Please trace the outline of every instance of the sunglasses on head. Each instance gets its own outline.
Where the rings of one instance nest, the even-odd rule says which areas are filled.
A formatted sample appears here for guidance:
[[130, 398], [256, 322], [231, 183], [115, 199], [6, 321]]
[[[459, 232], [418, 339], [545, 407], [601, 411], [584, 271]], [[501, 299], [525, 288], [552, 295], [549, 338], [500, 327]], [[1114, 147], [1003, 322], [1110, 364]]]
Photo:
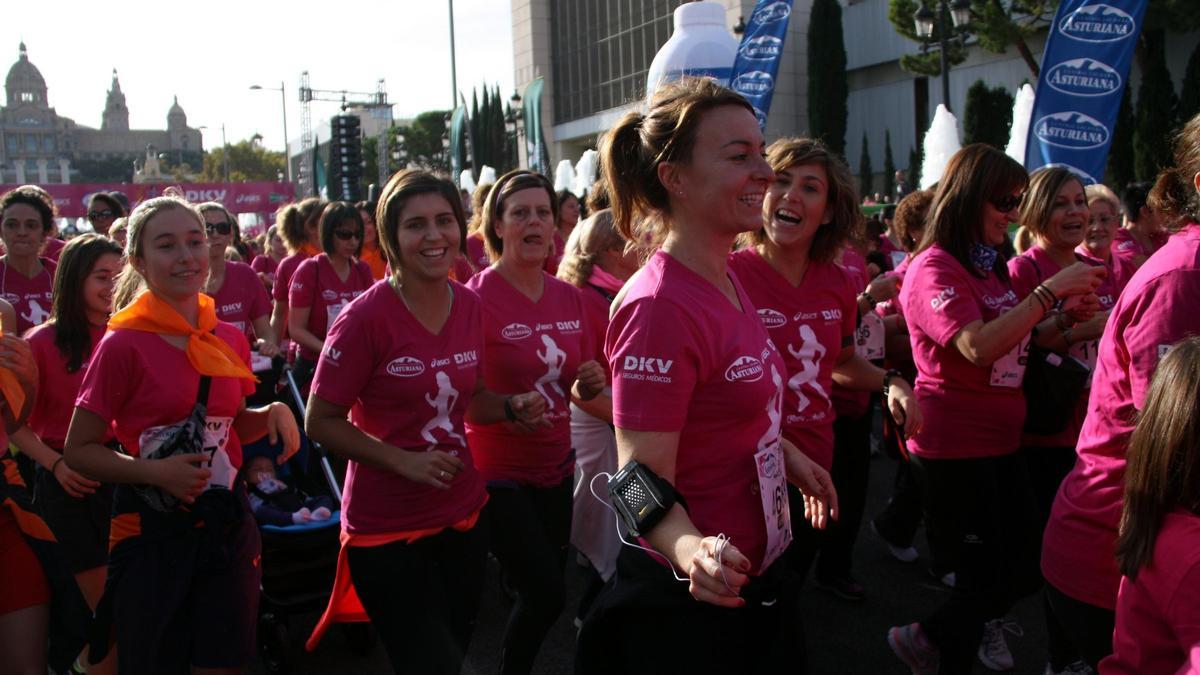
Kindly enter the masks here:
[[1025, 193], [1021, 193], [1015, 195], [1011, 194], [993, 198], [990, 200], [993, 206], [1000, 212], [1006, 213], [1021, 205]]
[[216, 233], [222, 235], [229, 235], [232, 231], [232, 227], [231, 223], [224, 221], [216, 223], [206, 223], [205, 228], [208, 234]]
[[86, 214], [89, 220], [94, 220], [104, 218], [115, 218], [115, 213], [111, 210], [99, 210], [97, 211], [90, 211]]
[[361, 240], [363, 236], [361, 230], [349, 230], [335, 229], [333, 232], [334, 236], [339, 239], [345, 241], [349, 241], [355, 239]]

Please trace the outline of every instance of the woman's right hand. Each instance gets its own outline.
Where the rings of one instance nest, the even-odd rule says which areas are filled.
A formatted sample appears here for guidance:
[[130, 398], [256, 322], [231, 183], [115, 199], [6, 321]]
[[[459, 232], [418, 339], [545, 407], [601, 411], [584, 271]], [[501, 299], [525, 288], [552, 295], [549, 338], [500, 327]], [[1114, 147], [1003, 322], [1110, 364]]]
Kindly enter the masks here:
[[76, 499], [81, 499], [90, 494], [94, 493], [100, 486], [99, 482], [89, 479], [68, 467], [65, 461], [59, 460], [55, 462], [52, 473], [67, 494]]
[[1094, 266], [1081, 262], [1077, 262], [1059, 272], [1043, 283], [1059, 299], [1077, 295], [1083, 295], [1091, 293], [1099, 286], [1106, 274], [1105, 268], [1098, 266]]
[[725, 541], [719, 561], [716, 555], [721, 544], [717, 537], [710, 536], [701, 539], [687, 566], [686, 571], [690, 581], [689, 592], [697, 600], [722, 607], [735, 608], [745, 606], [745, 600], [739, 596], [742, 587], [749, 582], [750, 561], [731, 543]]
[[151, 483], [187, 504], [191, 504], [206, 488], [211, 471], [199, 465], [210, 461], [209, 455], [202, 453], [180, 454], [161, 459], [149, 461], [148, 465], [153, 472]]
[[427, 452], [398, 450], [397, 460], [395, 468], [396, 473], [414, 482], [429, 485], [443, 490], [448, 489], [454, 478], [465, 466], [461, 459], [443, 451], [437, 450]]

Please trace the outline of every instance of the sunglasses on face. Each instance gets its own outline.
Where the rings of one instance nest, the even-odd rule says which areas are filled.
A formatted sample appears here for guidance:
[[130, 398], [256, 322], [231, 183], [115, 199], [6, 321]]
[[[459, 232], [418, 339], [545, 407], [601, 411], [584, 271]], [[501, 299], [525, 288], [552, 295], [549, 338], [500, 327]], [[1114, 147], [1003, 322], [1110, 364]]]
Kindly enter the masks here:
[[362, 232], [358, 230], [340, 230], [334, 230], [333, 234], [336, 238], [343, 241], [348, 241], [356, 239], [362, 240]]
[[111, 219], [115, 217], [115, 213], [111, 210], [100, 210], [98, 211], [90, 211], [86, 214], [89, 220], [106, 219]]
[[1021, 205], [1025, 193], [1014, 194], [994, 198], [990, 200], [993, 206], [1000, 212], [1006, 213]]
[[208, 234], [213, 234], [214, 232], [220, 235], [229, 235], [232, 231], [232, 227], [231, 223], [224, 221], [216, 223], [206, 223], [205, 229]]

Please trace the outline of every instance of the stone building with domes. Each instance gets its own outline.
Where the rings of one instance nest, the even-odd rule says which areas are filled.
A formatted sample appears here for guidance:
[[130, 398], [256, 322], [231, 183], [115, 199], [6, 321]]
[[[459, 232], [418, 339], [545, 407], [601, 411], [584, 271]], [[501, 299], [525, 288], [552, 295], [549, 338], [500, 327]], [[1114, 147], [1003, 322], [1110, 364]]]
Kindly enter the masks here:
[[189, 164], [197, 168], [201, 165], [202, 137], [200, 130], [188, 126], [186, 115], [176, 97], [167, 113], [167, 129], [155, 130], [130, 129], [128, 108], [115, 69], [101, 118], [100, 129], [89, 127], [57, 114], [49, 102], [46, 82], [38, 69], [29, 59], [26, 45], [21, 42], [18, 59], [9, 70], [5, 82], [5, 105], [0, 108], [0, 184], [17, 183], [127, 182], [132, 179], [136, 163], [142, 163], [149, 149], [162, 155], [169, 165]]

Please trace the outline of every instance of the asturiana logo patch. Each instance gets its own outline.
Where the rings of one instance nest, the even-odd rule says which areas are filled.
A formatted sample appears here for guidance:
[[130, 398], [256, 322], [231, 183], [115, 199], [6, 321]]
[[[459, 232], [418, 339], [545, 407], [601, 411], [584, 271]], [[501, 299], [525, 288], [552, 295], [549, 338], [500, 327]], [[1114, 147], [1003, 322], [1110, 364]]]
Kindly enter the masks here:
[[411, 356], [402, 356], [393, 360], [387, 365], [386, 369], [389, 374], [400, 377], [412, 377], [417, 376], [423, 373], [425, 369], [423, 362], [416, 358]]
[[1044, 116], [1035, 123], [1034, 132], [1038, 139], [1047, 144], [1073, 150], [1084, 150], [1103, 146], [1109, 139], [1109, 130], [1102, 122], [1077, 111], [1068, 111]]
[[767, 24], [787, 19], [790, 15], [791, 7], [787, 2], [779, 1], [764, 6], [757, 10], [752, 16], [751, 21], [760, 24]]
[[503, 338], [510, 340], [519, 340], [524, 339], [532, 335], [532, 331], [530, 327], [520, 323], [513, 323], [504, 327], [501, 333]]
[[1063, 35], [1076, 40], [1095, 43], [1115, 42], [1134, 36], [1136, 25], [1133, 17], [1121, 9], [1106, 4], [1098, 3], [1085, 5], [1066, 17], [1059, 25], [1059, 30]]
[[1103, 96], [1120, 91], [1122, 84], [1122, 77], [1116, 70], [1097, 60], [1086, 57], [1063, 62], [1054, 66], [1048, 71], [1046, 81], [1051, 88], [1066, 94], [1087, 97]]
[[725, 373], [725, 378], [731, 382], [753, 382], [759, 380], [763, 375], [763, 367], [762, 362], [755, 358], [750, 356], [741, 356], [732, 363], [727, 369]]
[[779, 311], [769, 308], [757, 309], [760, 320], [765, 327], [772, 328], [781, 327], [787, 323], [787, 317]]
[[754, 60], [768, 60], [782, 55], [783, 42], [780, 38], [768, 35], [763, 35], [758, 37], [747, 40], [740, 46], [740, 55], [744, 58]]
[[773, 86], [773, 79], [771, 75], [764, 71], [751, 71], [738, 76], [734, 80], [732, 84], [732, 89], [743, 94], [753, 96], [757, 96], [765, 94], [771, 90]]

